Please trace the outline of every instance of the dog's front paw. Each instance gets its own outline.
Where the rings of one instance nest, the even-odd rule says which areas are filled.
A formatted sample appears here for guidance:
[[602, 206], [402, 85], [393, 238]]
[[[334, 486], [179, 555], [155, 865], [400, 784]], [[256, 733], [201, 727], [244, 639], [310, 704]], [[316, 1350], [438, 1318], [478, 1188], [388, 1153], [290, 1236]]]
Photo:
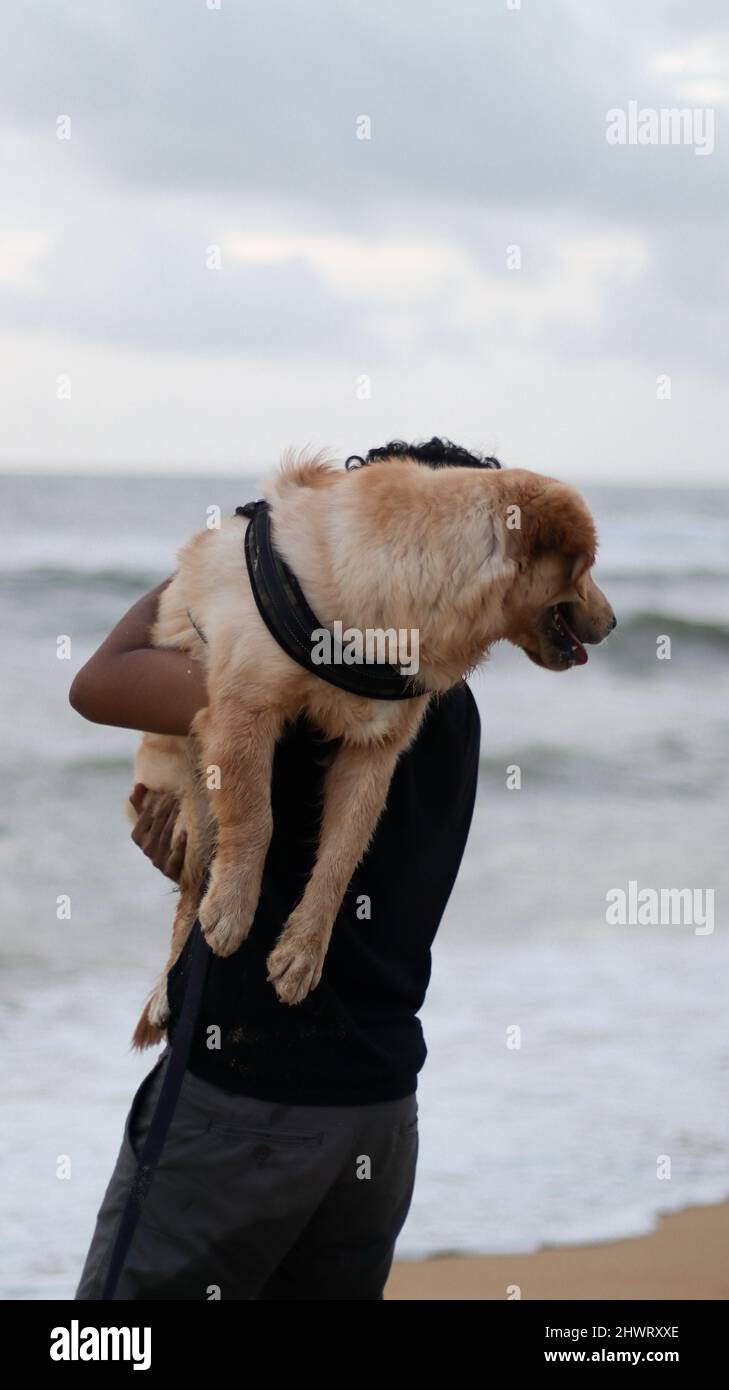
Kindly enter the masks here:
[[300, 1003], [320, 982], [325, 954], [325, 949], [312, 933], [305, 933], [289, 925], [284, 931], [267, 959], [268, 981], [273, 984], [280, 1002], [292, 1005]]
[[204, 935], [214, 954], [224, 957], [233, 954], [247, 937], [252, 923], [254, 912], [247, 903], [237, 879], [231, 876], [217, 878], [213, 875], [209, 888], [200, 906], [199, 918]]

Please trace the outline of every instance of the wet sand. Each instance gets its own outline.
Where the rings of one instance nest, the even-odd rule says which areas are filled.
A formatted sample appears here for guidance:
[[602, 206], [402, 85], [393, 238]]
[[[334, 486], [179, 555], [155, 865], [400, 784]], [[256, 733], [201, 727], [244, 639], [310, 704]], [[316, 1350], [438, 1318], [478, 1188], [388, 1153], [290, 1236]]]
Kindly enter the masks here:
[[649, 1235], [600, 1245], [541, 1250], [532, 1254], [508, 1256], [447, 1256], [412, 1262], [396, 1262], [386, 1289], [386, 1300], [496, 1300], [509, 1298], [508, 1289], [518, 1285], [523, 1299], [562, 1300], [729, 1300], [729, 1202], [718, 1205], [699, 1207], [662, 1218], [656, 1230]]

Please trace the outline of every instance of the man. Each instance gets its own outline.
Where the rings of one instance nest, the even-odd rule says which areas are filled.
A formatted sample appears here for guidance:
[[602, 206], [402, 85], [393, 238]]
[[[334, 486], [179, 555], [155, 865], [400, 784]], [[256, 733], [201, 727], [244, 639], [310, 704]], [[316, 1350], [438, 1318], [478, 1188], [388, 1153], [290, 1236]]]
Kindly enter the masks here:
[[[480, 738], [478, 709], [463, 683], [431, 705], [415, 743], [399, 761], [380, 824], [353, 878], [336, 922], [319, 987], [295, 1008], [280, 1003], [266, 977], [266, 958], [304, 886], [314, 859], [323, 771], [332, 747], [302, 721], [290, 729], [277, 747], [272, 778], [273, 831], [258, 909], [249, 937], [231, 958], [211, 957], [188, 1066], [173, 1121], [115, 1293], [119, 1299], [381, 1299], [413, 1188], [418, 1145], [416, 1085], [427, 1052], [418, 1018], [430, 975], [430, 948], [451, 891], [466, 843], [476, 792]], [[93, 721], [154, 732], [186, 735], [197, 711], [207, 703], [204, 672], [187, 654], [148, 646], [161, 586], [132, 607], [76, 678], [70, 695], [74, 708]], [[133, 1099], [117, 1163], [101, 1207], [76, 1298], [99, 1298], [141, 1144], [153, 1113], [168, 1055], [166, 1050]], [[131, 797], [139, 816], [133, 836], [156, 865], [176, 878], [182, 865], [169, 849], [177, 805], [138, 786]], [[367, 458], [405, 450], [430, 466], [499, 466], [441, 440], [421, 446], [390, 444]], [[189, 943], [168, 977], [171, 1038], [178, 1022], [190, 957]]]

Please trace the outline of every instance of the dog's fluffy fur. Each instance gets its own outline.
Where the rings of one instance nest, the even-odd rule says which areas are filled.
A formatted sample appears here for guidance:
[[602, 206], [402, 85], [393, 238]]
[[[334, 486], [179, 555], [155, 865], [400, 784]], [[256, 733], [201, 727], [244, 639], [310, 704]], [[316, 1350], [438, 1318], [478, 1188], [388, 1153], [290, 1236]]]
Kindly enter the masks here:
[[[180, 551], [178, 572], [162, 595], [152, 643], [189, 650], [206, 668], [210, 704], [197, 715], [189, 738], [143, 736], [134, 778], [151, 789], [173, 791], [182, 805], [175, 834], [187, 833], [187, 847], [170, 959], [134, 1034], [137, 1047], [158, 1041], [167, 1019], [166, 978], [198, 913], [212, 951], [229, 956], [244, 942], [254, 918], [271, 831], [270, 778], [275, 745], [286, 723], [305, 713], [328, 739], [342, 740], [325, 776], [318, 854], [309, 881], [268, 959], [269, 977], [282, 1003], [297, 1004], [318, 984], [334, 921], [349, 882], [381, 816], [397, 759], [414, 739], [430, 700], [451, 688], [483, 660], [494, 643], [506, 639], [524, 648], [533, 660], [553, 670], [564, 669], [575, 660], [554, 624], [555, 604], [569, 619], [568, 633], [583, 642], [600, 642], [615, 622], [609, 604], [591, 579], [597, 540], [591, 515], [578, 493], [553, 479], [520, 470], [431, 469], [406, 456], [380, 459], [353, 473], [335, 469], [320, 457], [286, 460], [269, 491], [274, 542], [296, 575], [323, 627], [339, 620], [353, 629], [416, 629], [419, 634], [419, 684], [430, 693], [405, 701], [376, 701], [345, 693], [294, 663], [274, 641], [258, 614], [242, 558], [244, 519], [236, 517], [196, 536]], [[198, 903], [206, 868], [211, 870], [204, 898]], [[205, 646], [188, 615], [208, 638]]]

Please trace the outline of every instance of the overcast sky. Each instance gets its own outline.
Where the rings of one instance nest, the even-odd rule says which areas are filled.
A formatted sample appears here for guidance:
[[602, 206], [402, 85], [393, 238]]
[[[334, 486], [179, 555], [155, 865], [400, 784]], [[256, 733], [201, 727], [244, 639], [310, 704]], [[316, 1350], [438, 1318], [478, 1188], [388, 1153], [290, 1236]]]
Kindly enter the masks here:
[[[259, 471], [290, 445], [330, 446], [336, 455], [363, 451], [392, 437], [423, 438], [439, 432], [518, 464], [578, 480], [726, 480], [729, 253], [729, 11], [724, 0], [525, 0], [514, 10], [503, 0], [268, 0], [133, 0], [28, 0], [5, 8], [0, 66], [0, 145], [3, 187], [0, 232], [0, 466], [154, 472]], [[713, 153], [699, 153], [700, 123], [693, 144], [609, 144], [606, 113], [634, 101], [640, 109], [687, 108], [715, 121]]]

